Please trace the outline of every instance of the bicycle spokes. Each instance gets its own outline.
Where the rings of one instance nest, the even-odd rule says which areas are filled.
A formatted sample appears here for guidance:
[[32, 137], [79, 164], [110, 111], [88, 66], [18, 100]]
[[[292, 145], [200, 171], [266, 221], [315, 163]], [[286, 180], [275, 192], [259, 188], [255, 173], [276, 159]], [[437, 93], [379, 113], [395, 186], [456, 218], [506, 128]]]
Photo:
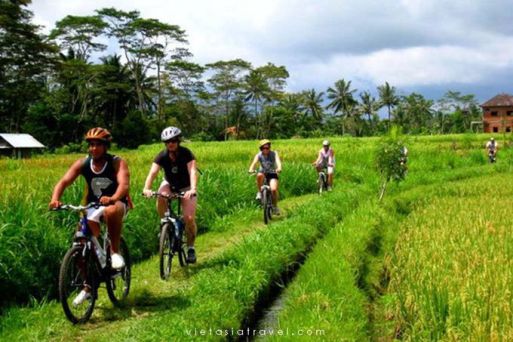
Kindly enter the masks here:
[[[88, 255], [82, 256], [83, 246], [73, 246], [66, 254], [62, 263], [59, 276], [59, 297], [65, 313], [68, 319], [74, 323], [83, 323], [89, 319], [94, 308], [96, 293], [96, 285], [93, 265], [93, 261]], [[87, 295], [81, 294], [82, 290], [88, 290]], [[78, 300], [81, 295], [83, 300]]]

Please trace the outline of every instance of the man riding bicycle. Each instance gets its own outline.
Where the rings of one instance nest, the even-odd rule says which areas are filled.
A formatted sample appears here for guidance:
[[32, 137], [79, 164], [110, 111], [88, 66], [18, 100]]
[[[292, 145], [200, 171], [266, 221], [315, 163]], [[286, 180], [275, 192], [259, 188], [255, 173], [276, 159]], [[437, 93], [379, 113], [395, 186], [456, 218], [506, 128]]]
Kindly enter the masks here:
[[[152, 197], [152, 184], [162, 167], [164, 171], [164, 178], [160, 185], [158, 192], [164, 195], [169, 195], [173, 192], [184, 192], [184, 196], [181, 201], [187, 239], [188, 252], [187, 253], [187, 263], [196, 263], [196, 255], [194, 246], [197, 229], [195, 218], [197, 202], [196, 190], [197, 184], [197, 176], [196, 161], [194, 156], [190, 150], [180, 145], [181, 141], [182, 133], [179, 128], [170, 126], [164, 129], [161, 134], [161, 139], [166, 148], [156, 156], [146, 179], [144, 187], [143, 194], [148, 197]], [[157, 211], [161, 218], [163, 218], [168, 206], [168, 199], [160, 197], [157, 198]]]
[[330, 142], [327, 140], [323, 140], [323, 147], [319, 151], [317, 159], [312, 163], [316, 168], [317, 172], [320, 173], [323, 169], [327, 169], [328, 181], [328, 186], [327, 190], [330, 191], [332, 190], [333, 182], [333, 176], [335, 164], [335, 160], [334, 151], [330, 146]]
[[[60, 199], [65, 189], [74, 182], [80, 174], [84, 177], [87, 185], [85, 197], [86, 203], [97, 202], [102, 205], [97, 208], [87, 209], [87, 220], [92, 233], [97, 238], [100, 234], [100, 221], [104, 220], [106, 222], [111, 242], [111, 264], [113, 269], [120, 269], [124, 267], [125, 261], [119, 253], [119, 248], [123, 219], [128, 209], [130, 202], [128, 194], [129, 188], [129, 172], [126, 162], [118, 157], [107, 153], [112, 139], [110, 132], [106, 129], [98, 127], [89, 130], [84, 137], [88, 144], [89, 157], [76, 160], [54, 188], [49, 207], [55, 209], [62, 205]], [[91, 288], [86, 284], [72, 304], [78, 306], [90, 296]]]
[[498, 148], [498, 144], [495, 140], [494, 137], [491, 137], [489, 141], [486, 144], [486, 149], [488, 150], [488, 154], [491, 161], [495, 161], [496, 155]]
[[260, 141], [259, 146], [260, 152], [256, 154], [249, 168], [249, 172], [251, 173], [255, 172], [255, 167], [258, 162], [261, 166], [258, 170], [256, 178], [257, 192], [256, 199], [261, 200], [261, 188], [264, 182], [264, 177], [266, 178], [271, 189], [273, 206], [273, 211], [275, 215], [281, 214], [277, 205], [278, 201], [278, 175], [281, 171], [282, 167], [280, 159], [276, 151], [271, 151], [271, 142], [266, 139]]

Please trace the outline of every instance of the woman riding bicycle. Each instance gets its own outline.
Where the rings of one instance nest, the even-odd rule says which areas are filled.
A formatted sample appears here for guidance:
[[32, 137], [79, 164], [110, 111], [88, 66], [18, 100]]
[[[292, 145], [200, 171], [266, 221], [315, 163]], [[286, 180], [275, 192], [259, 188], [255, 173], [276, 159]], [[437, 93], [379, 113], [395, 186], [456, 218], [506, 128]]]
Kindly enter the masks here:
[[249, 168], [249, 172], [252, 173], [255, 171], [255, 167], [257, 163], [261, 164], [256, 177], [257, 192], [256, 199], [261, 200], [261, 188], [264, 182], [264, 177], [266, 178], [271, 189], [273, 206], [273, 211], [276, 216], [280, 214], [277, 204], [278, 202], [278, 173], [280, 173], [282, 169], [281, 161], [276, 151], [271, 151], [271, 142], [266, 139], [260, 141], [259, 146], [260, 152], [256, 154]]
[[319, 174], [323, 169], [327, 169], [328, 181], [328, 186], [327, 190], [330, 191], [332, 190], [333, 182], [333, 176], [335, 164], [334, 150], [330, 146], [330, 142], [327, 140], [323, 140], [323, 147], [319, 151], [317, 159], [313, 163], [316, 169]]
[[[143, 193], [146, 197], [151, 197], [153, 193], [151, 189], [154, 180], [158, 174], [161, 167], [164, 171], [164, 179], [160, 185], [158, 192], [168, 196], [172, 192], [185, 192], [184, 196], [181, 201], [188, 247], [187, 258], [187, 263], [196, 263], [196, 257], [194, 245], [197, 230], [195, 218], [197, 199], [196, 193], [197, 177], [196, 161], [194, 156], [190, 150], [180, 145], [181, 141], [182, 133], [179, 128], [170, 126], [164, 129], [161, 134], [161, 139], [166, 148], [158, 154], [154, 160], [145, 182]], [[167, 199], [160, 197], [157, 200], [157, 210], [161, 218], [164, 217], [167, 207]]]
[[[128, 195], [129, 185], [129, 172], [126, 162], [120, 158], [107, 153], [112, 138], [108, 130], [97, 126], [87, 132], [85, 139], [88, 143], [89, 157], [77, 160], [69, 169], [54, 188], [51, 200], [49, 204], [49, 208], [57, 208], [62, 205], [60, 199], [65, 189], [74, 182], [80, 174], [84, 177], [87, 185], [85, 197], [88, 203], [93, 202], [98, 202], [103, 206], [87, 209], [87, 217], [89, 226], [94, 236], [98, 237], [100, 233], [100, 221], [104, 220], [107, 225], [111, 243], [111, 258], [112, 268], [117, 269], [123, 268], [125, 264], [123, 256], [119, 254], [119, 249], [123, 219], [131, 203]], [[73, 302], [73, 305], [77, 306], [86, 300], [92, 290], [85, 284], [84, 288]]]

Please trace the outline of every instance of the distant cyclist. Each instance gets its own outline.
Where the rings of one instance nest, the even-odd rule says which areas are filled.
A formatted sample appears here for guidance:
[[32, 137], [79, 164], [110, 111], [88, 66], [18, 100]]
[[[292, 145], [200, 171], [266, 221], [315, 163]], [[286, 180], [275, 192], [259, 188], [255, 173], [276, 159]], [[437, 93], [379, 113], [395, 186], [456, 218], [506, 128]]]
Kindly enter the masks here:
[[260, 152], [256, 154], [249, 168], [250, 173], [254, 172], [257, 163], [261, 164], [258, 170], [256, 179], [257, 191], [256, 199], [261, 200], [261, 192], [260, 190], [264, 182], [264, 177], [268, 180], [272, 195], [273, 209], [274, 215], [279, 215], [280, 213], [278, 206], [278, 188], [279, 184], [278, 179], [278, 175], [282, 169], [281, 161], [276, 151], [271, 151], [271, 142], [266, 139], [260, 141], [259, 146]]
[[[87, 132], [85, 139], [88, 143], [89, 156], [76, 161], [55, 186], [49, 206], [51, 208], [57, 208], [62, 205], [60, 199], [65, 189], [75, 181], [77, 177], [81, 175], [85, 178], [87, 187], [85, 196], [87, 203], [98, 202], [103, 206], [87, 209], [87, 217], [89, 226], [94, 236], [98, 237], [100, 233], [100, 221], [104, 220], [107, 225], [111, 243], [111, 264], [114, 269], [121, 269], [125, 264], [123, 257], [119, 253], [119, 246], [123, 220], [130, 203], [128, 195], [129, 187], [129, 172], [126, 162], [118, 157], [107, 153], [111, 140], [111, 133], [106, 129], [97, 126]], [[78, 306], [90, 296], [91, 287], [84, 283], [84, 288], [73, 301], [73, 306]]]
[[486, 144], [486, 149], [487, 149], [490, 162], [492, 163], [496, 161], [496, 156], [498, 149], [498, 144], [492, 136], [489, 141]]
[[335, 160], [334, 151], [330, 146], [330, 142], [327, 140], [323, 140], [323, 147], [319, 151], [317, 159], [312, 163], [316, 168], [318, 173], [325, 169], [327, 170], [328, 180], [328, 191], [332, 191], [333, 181], [333, 176], [335, 164]]
[[[181, 143], [182, 132], [179, 128], [170, 126], [164, 129], [161, 134], [161, 139], [166, 148], [156, 156], [146, 179], [144, 187], [143, 194], [149, 198], [152, 194], [152, 183], [162, 168], [164, 171], [164, 178], [159, 187], [158, 192], [164, 194], [168, 195], [172, 192], [184, 192], [184, 197], [181, 201], [182, 210], [185, 223], [188, 249], [187, 256], [187, 263], [196, 263], [196, 255], [194, 246], [197, 230], [195, 218], [196, 213], [197, 199], [196, 193], [197, 185], [197, 176], [196, 161], [192, 152], [188, 149], [180, 145]], [[161, 218], [164, 217], [167, 207], [167, 199], [160, 197], [157, 200], [157, 210]]]

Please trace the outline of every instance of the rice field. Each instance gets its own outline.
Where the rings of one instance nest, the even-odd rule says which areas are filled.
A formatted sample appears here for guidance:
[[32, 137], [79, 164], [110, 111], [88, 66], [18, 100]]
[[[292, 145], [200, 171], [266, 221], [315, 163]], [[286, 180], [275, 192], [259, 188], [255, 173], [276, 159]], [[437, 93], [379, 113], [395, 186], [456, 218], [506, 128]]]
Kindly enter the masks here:
[[[249, 163], [257, 151], [255, 142], [185, 143], [196, 155], [200, 169], [198, 221], [210, 262], [194, 267], [175, 284], [152, 280], [158, 221], [153, 202], [139, 196], [148, 168], [161, 145], [142, 146], [136, 151], [114, 151], [127, 160], [131, 175], [131, 191], [136, 207], [127, 218], [124, 232], [143, 278], [136, 281], [130, 312], [104, 310], [90, 328], [70, 327], [62, 316], [48, 325], [40, 317], [60, 314], [58, 304], [52, 301], [60, 259], [69, 245], [76, 219], [72, 214], [48, 212], [47, 205], [54, 185], [78, 155], [46, 155], [19, 161], [0, 159], [0, 293], [9, 293], [0, 300], [0, 339], [109, 340], [112, 328], [119, 333], [119, 340], [137, 339], [158, 340], [172, 337], [177, 340], [189, 339], [185, 332], [208, 326], [225, 329], [246, 327], [260, 310], [275, 283], [281, 283], [281, 275], [302, 260], [297, 275], [283, 290], [281, 307], [270, 329], [323, 329], [323, 340], [333, 341], [374, 340], [513, 340], [512, 291], [513, 284], [511, 228], [513, 224], [509, 209], [513, 203], [513, 184], [509, 179], [513, 166], [513, 149], [506, 147], [499, 152], [498, 163], [489, 165], [482, 145], [488, 137], [482, 134], [426, 137], [405, 137], [409, 152], [408, 173], [405, 181], [390, 186], [383, 202], [376, 201], [380, 181], [374, 166], [374, 152], [379, 138], [332, 138], [337, 164], [334, 192], [322, 197], [316, 195], [315, 172], [311, 165], [321, 141], [298, 139], [272, 142], [285, 167], [280, 179], [280, 193], [285, 203], [291, 203], [284, 217], [267, 227], [261, 227], [259, 210], [253, 201], [255, 189], [254, 179], [247, 174]], [[84, 184], [80, 181], [66, 191], [64, 201], [78, 203]], [[140, 316], [149, 300], [156, 310]], [[226, 340], [230, 337], [212, 335], [207, 340]], [[167, 322], [176, 322], [176, 326], [158, 330]], [[224, 246], [221, 241], [230, 236], [236, 239]], [[195, 317], [194, 323], [184, 320], [183, 315]], [[282, 340], [278, 336], [262, 339]]]

